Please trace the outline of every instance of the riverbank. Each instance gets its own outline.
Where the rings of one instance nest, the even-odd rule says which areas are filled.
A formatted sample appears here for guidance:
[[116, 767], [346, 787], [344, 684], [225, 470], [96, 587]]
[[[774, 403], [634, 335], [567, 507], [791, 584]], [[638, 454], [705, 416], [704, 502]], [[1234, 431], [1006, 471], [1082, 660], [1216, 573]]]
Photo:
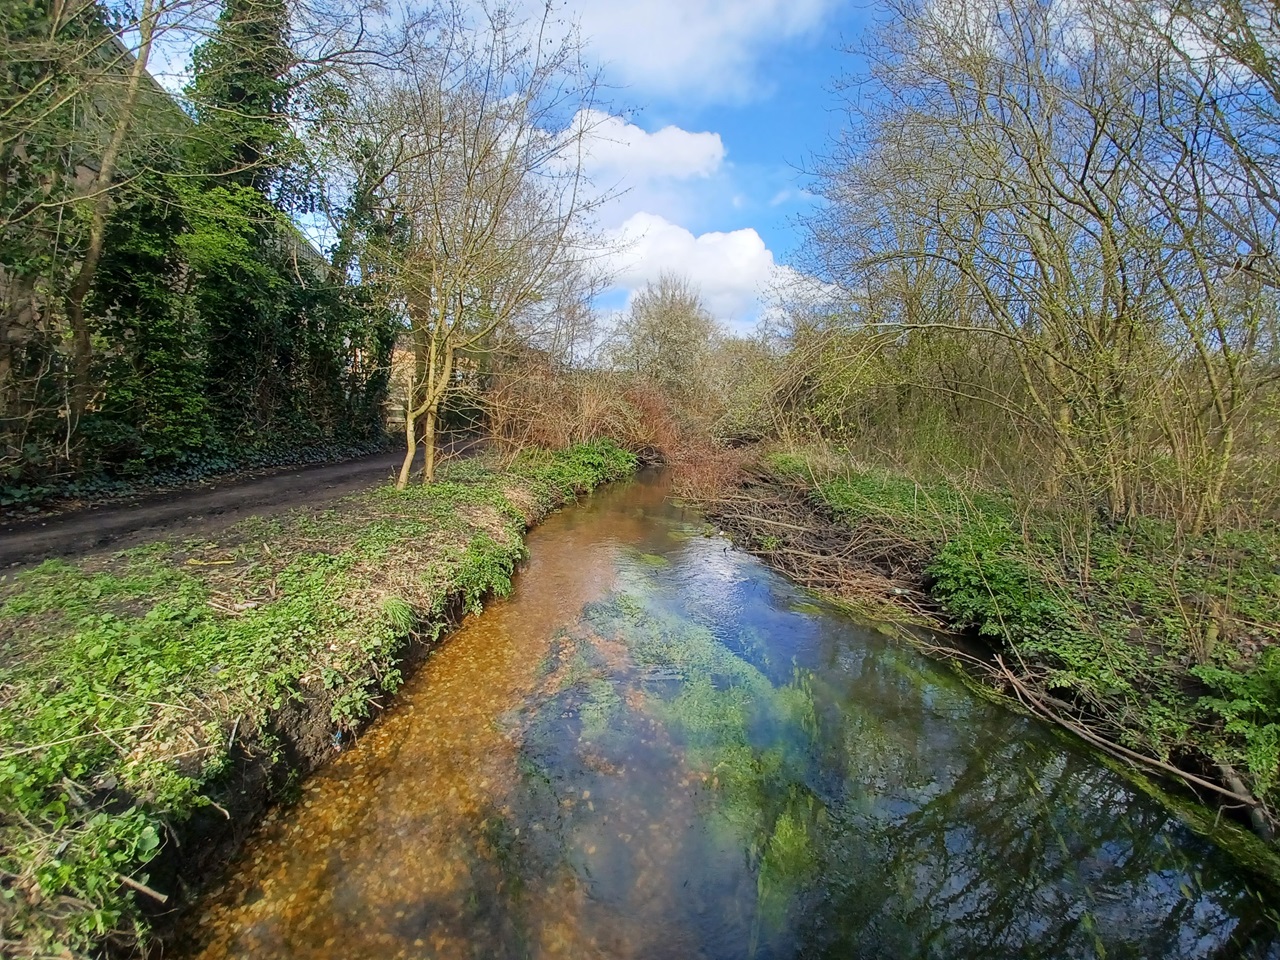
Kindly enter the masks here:
[[0, 894], [0, 955], [69, 956], [145, 943], [153, 918], [173, 911], [275, 798], [290, 796], [307, 774], [348, 742], [391, 697], [408, 671], [464, 612], [478, 609], [488, 595], [508, 592], [527, 526], [577, 495], [634, 470], [635, 458], [611, 444], [596, 443], [553, 454], [525, 453], [505, 471], [478, 461], [457, 462], [431, 487], [372, 491], [327, 507], [241, 521], [214, 539], [168, 540], [71, 563], [53, 561], [0, 581]]
[[740, 485], [707, 506], [711, 514], [739, 543], [799, 581], [872, 618], [965, 632], [983, 639], [990, 655], [975, 657], [951, 647], [934, 652], [964, 660], [992, 689], [1147, 773], [1176, 778], [1191, 788], [1207, 807], [1235, 812], [1268, 842], [1268, 858], [1277, 860], [1274, 840], [1280, 803], [1280, 532], [1270, 528], [1178, 540], [1169, 527], [1149, 520], [1126, 527], [1020, 510], [1010, 497], [941, 482], [919, 483], [819, 449], [770, 453], [749, 464]]
[[957, 674], [789, 582], [709, 530], [702, 514], [669, 499], [673, 471], [653, 471], [549, 518], [527, 537], [529, 559], [511, 596], [467, 620], [400, 690], [395, 709], [305, 784], [305, 802], [275, 809], [184, 921], [168, 960], [565, 958], [741, 960], [748, 957], [1077, 960], [1082, 957], [1212, 958], [1272, 956], [1277, 945], [1276, 893], [1064, 736], [973, 694]]

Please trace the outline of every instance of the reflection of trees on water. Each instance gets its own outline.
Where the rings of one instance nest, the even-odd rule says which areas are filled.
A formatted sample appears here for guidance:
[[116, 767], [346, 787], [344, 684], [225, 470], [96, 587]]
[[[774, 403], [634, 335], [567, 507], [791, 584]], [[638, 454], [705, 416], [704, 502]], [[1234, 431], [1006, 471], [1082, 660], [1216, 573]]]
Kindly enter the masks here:
[[[547, 666], [565, 679], [517, 712], [523, 774], [502, 811], [487, 811], [471, 874], [491, 893], [476, 904], [493, 944], [519, 953], [551, 925], [564, 924], [593, 942], [605, 937], [614, 956], [1051, 958], [1105, 957], [1276, 957], [1275, 925], [1227, 858], [1177, 825], [1161, 807], [1133, 790], [1087, 755], [1069, 750], [1035, 725], [983, 702], [908, 649], [850, 640], [841, 621], [826, 622], [788, 671], [754, 656], [763, 642], [732, 641], [733, 654], [703, 628], [632, 595], [591, 606], [588, 631], [631, 651], [628, 665], [606, 657], [582, 636], [562, 636]], [[717, 784], [698, 793], [675, 787], [693, 771]]]
[[[985, 703], [910, 650], [858, 637], [853, 644], [842, 620], [805, 620], [799, 671], [761, 655], [769, 642], [748, 624], [718, 643], [668, 601], [659, 605], [642, 596], [614, 597], [591, 610], [592, 626], [624, 642], [644, 661], [678, 663], [686, 675], [652, 706], [687, 759], [717, 771], [718, 789], [705, 808], [731, 827], [757, 877], [751, 945], [757, 956], [906, 957], [1173, 957], [1268, 956], [1277, 943], [1275, 923], [1228, 858], [1175, 823], [1159, 805], [1133, 790], [1087, 755], [1070, 750], [1032, 723]], [[710, 883], [714, 868], [695, 859], [694, 883]]]
[[[821, 837], [822, 875], [798, 929], [807, 930], [804, 956], [1155, 957], [1262, 956], [1276, 934], [1259, 903], [1222, 858], [1174, 824], [1160, 806], [1129, 789], [1089, 757], [1063, 749], [1026, 723], [917, 673], [910, 654], [883, 648], [867, 652], [853, 676], [830, 677], [846, 689], [822, 688], [818, 698], [839, 709], [824, 711], [825, 763], [842, 765], [844, 788], [826, 798], [828, 815]], [[1197, 867], [1179, 845], [1190, 844]]]

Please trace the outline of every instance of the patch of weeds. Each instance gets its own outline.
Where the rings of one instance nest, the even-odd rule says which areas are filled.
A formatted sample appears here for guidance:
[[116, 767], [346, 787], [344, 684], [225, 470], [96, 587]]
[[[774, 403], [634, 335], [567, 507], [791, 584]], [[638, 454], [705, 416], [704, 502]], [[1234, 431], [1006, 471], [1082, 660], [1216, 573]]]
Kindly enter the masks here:
[[766, 455], [765, 462], [773, 474], [785, 479], [808, 481], [814, 477], [814, 470], [808, 458], [802, 453], [778, 451]]
[[480, 534], [472, 539], [459, 558], [452, 580], [453, 589], [462, 596], [465, 608], [472, 612], [480, 612], [483, 600], [489, 593], [503, 598], [510, 594], [515, 566], [525, 555], [523, 543], [518, 540], [502, 545], [486, 534]]
[[965, 491], [944, 482], [920, 483], [904, 477], [869, 469], [852, 470], [817, 483], [814, 491], [840, 520], [852, 526], [865, 521], [891, 525], [896, 534], [917, 541], [942, 542], [962, 528], [977, 527], [990, 530], [1007, 529], [1011, 514], [1008, 504], [989, 494]]
[[539, 506], [544, 510], [552, 508], [594, 488], [601, 483], [619, 480], [634, 473], [638, 463], [636, 456], [608, 440], [598, 440], [555, 453], [540, 451], [526, 451], [513, 463], [510, 472], [528, 482], [538, 499]]
[[1271, 648], [1261, 655], [1253, 666], [1242, 671], [1214, 665], [1196, 666], [1192, 672], [1212, 689], [1211, 695], [1200, 698], [1198, 705], [1220, 720], [1229, 740], [1214, 745], [1218, 750], [1217, 760], [1235, 765], [1246, 771], [1256, 790], [1262, 796], [1274, 796], [1280, 777], [1280, 648]]
[[398, 635], [408, 635], [415, 626], [416, 619], [414, 610], [409, 603], [398, 597], [389, 597], [384, 600], [382, 606], [382, 612], [391, 630]]
[[976, 629], [980, 634], [1012, 644], [1043, 641], [1069, 631], [1072, 618], [1069, 599], [1052, 590], [1022, 554], [1010, 530], [964, 529], [941, 547], [927, 572], [933, 583], [932, 592], [943, 604], [955, 624]]

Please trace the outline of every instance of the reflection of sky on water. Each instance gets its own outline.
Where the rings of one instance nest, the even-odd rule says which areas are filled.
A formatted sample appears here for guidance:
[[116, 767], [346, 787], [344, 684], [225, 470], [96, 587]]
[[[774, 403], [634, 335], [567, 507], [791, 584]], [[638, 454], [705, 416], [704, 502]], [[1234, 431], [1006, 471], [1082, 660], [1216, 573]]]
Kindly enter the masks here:
[[[843, 767], [838, 789], [822, 789], [830, 777], [805, 777], [804, 788], [817, 790], [835, 828], [828, 832], [829, 873], [816, 884], [832, 886], [817, 899], [827, 908], [804, 918], [817, 953], [894, 949], [921, 956], [1078, 955], [1199, 957], [1240, 950], [1244, 956], [1280, 956], [1272, 927], [1256, 944], [1229, 942], [1239, 914], [1257, 915], [1256, 903], [1225, 856], [1083, 752], [1072, 752], [1041, 726], [976, 698], [943, 668], [822, 606], [718, 538], [696, 538], [671, 551], [669, 567], [629, 567], [618, 587], [644, 593], [651, 605], [708, 628], [718, 640], [779, 683], [798, 665], [812, 671], [816, 708], [828, 720], [815, 747], [825, 772]], [[893, 882], [895, 895], [872, 916], [864, 909], [871, 890]], [[912, 917], [909, 932], [891, 932], [893, 913]], [[853, 726], [857, 746], [845, 751], [836, 742]]]
[[600, 494], [537, 530], [514, 596], [468, 622], [403, 691], [399, 707], [310, 786], [307, 805], [288, 811], [256, 840], [244, 866], [202, 915], [204, 957], [373, 958], [384, 957], [812, 958], [1257, 957], [1280, 958], [1275, 929], [1233, 862], [1090, 757], [1043, 728], [973, 696], [947, 669], [819, 604], [664, 501], [661, 483], [639, 483]]

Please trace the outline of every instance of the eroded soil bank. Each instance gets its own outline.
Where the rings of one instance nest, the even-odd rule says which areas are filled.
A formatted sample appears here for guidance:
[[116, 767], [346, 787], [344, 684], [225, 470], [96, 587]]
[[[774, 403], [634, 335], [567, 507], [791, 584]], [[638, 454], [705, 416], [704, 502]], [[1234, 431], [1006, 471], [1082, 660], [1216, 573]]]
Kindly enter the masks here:
[[554, 453], [528, 453], [507, 467], [468, 460], [451, 465], [438, 484], [399, 492], [385, 488], [269, 517], [251, 517], [207, 535], [160, 540], [119, 552], [43, 564], [0, 581], [0, 952], [7, 956], [74, 956], [101, 951], [138, 952], [184, 903], [275, 798], [295, 796], [308, 773], [341, 751], [388, 702], [413, 667], [463, 612], [477, 610], [488, 596], [508, 591], [527, 527], [575, 496], [634, 470], [634, 458], [607, 442]]

